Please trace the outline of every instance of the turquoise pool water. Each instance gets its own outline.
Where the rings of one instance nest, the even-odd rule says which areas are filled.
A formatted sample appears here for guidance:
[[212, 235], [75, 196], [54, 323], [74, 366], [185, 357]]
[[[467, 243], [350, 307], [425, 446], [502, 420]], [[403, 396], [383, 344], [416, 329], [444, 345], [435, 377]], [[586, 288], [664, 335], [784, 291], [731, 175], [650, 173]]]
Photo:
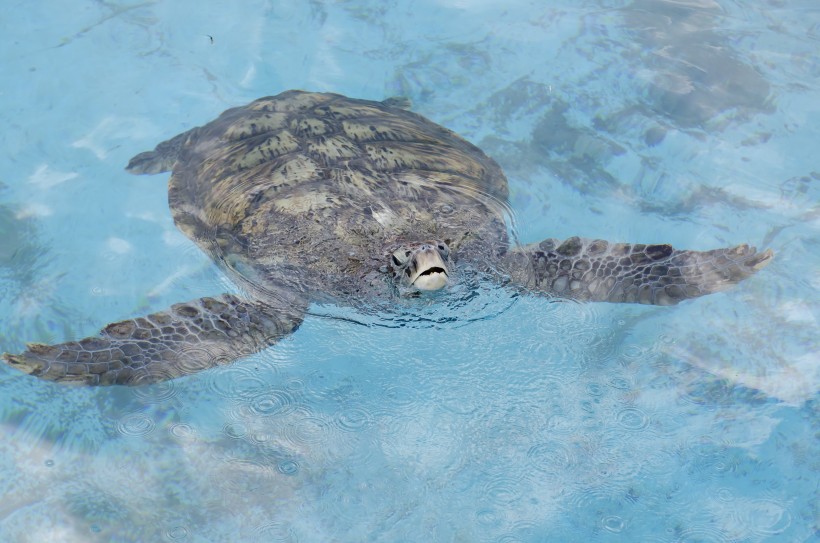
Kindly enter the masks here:
[[424, 308], [429, 321], [402, 323], [319, 308], [290, 339], [242, 362], [148, 388], [72, 388], [32, 379], [0, 364], [0, 542], [491, 541], [793, 542], [817, 540], [820, 496], [820, 343], [820, 160], [820, 10], [812, 0], [745, 2], [699, 0], [531, 2], [520, 1], [324, 2], [305, 2], [82, 2], [20, 2], [4, 6], [0, 26], [0, 351], [18, 352], [27, 341], [58, 342], [94, 334], [106, 323], [234, 287], [174, 226], [166, 205], [165, 176], [132, 177], [122, 170], [130, 157], [233, 106], [292, 88], [331, 91], [362, 98], [409, 97], [416, 111], [466, 136], [498, 161], [509, 175], [517, 236], [522, 243], [574, 235], [706, 249], [746, 242], [776, 251], [772, 265], [734, 289], [669, 308], [563, 303], [481, 290], [465, 308]]

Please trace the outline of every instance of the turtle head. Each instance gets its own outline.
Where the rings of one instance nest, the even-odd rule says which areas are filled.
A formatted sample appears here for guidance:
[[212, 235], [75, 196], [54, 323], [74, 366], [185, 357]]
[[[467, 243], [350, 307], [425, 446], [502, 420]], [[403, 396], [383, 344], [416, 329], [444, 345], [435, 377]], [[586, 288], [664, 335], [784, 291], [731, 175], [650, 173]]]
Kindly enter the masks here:
[[440, 289], [447, 284], [451, 271], [450, 251], [446, 242], [437, 240], [415, 243], [405, 243], [391, 251], [389, 256], [391, 269], [397, 285], [407, 288], [414, 287], [420, 290], [431, 291]]

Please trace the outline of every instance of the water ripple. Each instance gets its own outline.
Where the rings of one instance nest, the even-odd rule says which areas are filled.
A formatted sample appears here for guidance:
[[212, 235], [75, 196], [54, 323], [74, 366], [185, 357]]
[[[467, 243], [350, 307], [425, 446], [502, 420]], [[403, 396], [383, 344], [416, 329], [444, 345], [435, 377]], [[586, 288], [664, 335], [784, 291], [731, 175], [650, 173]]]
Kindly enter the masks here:
[[370, 412], [361, 407], [350, 407], [336, 413], [334, 420], [335, 425], [341, 430], [349, 432], [354, 432], [362, 430], [368, 427], [372, 422], [373, 418]]
[[280, 416], [290, 413], [295, 407], [295, 400], [292, 394], [285, 390], [279, 389], [273, 389], [261, 392], [252, 397], [248, 401], [248, 407], [253, 414], [260, 416]]
[[632, 387], [631, 383], [626, 378], [620, 377], [613, 377], [608, 381], [608, 385], [612, 388], [619, 390], [625, 391], [626, 390], [630, 390]]
[[184, 423], [177, 423], [170, 426], [169, 431], [174, 437], [184, 440], [191, 441], [196, 439], [197, 433], [195, 429], [191, 425]]
[[585, 445], [586, 456], [583, 462], [583, 469], [576, 473], [577, 491], [570, 496], [569, 501], [573, 508], [581, 510], [593, 510], [598, 502], [607, 502], [615, 498], [620, 499], [630, 495], [630, 489], [639, 477], [643, 464], [635, 459], [635, 450], [624, 438], [624, 434], [620, 432], [612, 432]]
[[312, 445], [320, 445], [333, 439], [333, 435], [336, 429], [331, 423], [319, 417], [312, 415], [307, 415], [288, 423], [283, 429], [282, 433], [284, 439], [291, 443], [299, 450], [305, 449]]
[[673, 437], [680, 434], [681, 429], [685, 428], [689, 422], [685, 414], [677, 412], [663, 412], [653, 414], [652, 419], [652, 428], [665, 438]]
[[490, 479], [484, 486], [483, 491], [483, 495], [491, 500], [491, 504], [498, 504], [505, 506], [517, 501], [521, 498], [521, 489], [519, 479], [505, 475], [500, 475]]
[[615, 418], [620, 426], [628, 430], [637, 431], [645, 429], [649, 424], [649, 417], [644, 412], [637, 408], [633, 407], [626, 407], [618, 411]]
[[527, 452], [527, 457], [530, 464], [534, 469], [544, 473], [557, 475], [565, 472], [577, 462], [575, 456], [568, 446], [563, 443], [555, 441], [548, 441], [532, 446]]
[[413, 416], [408, 416], [402, 413], [379, 413], [379, 428], [380, 432], [379, 436], [383, 443], [387, 444], [392, 447], [394, 442], [405, 439], [408, 430], [417, 424], [417, 419]]
[[590, 383], [586, 386], [586, 390], [589, 395], [595, 397], [600, 397], [604, 395], [605, 390], [603, 386], [597, 383]]
[[503, 522], [503, 515], [499, 514], [499, 512], [492, 508], [483, 508], [475, 512], [477, 522], [487, 528], [497, 528], [501, 526]]
[[624, 345], [620, 350], [620, 354], [622, 358], [630, 362], [641, 361], [655, 354], [652, 348], [632, 343]]
[[239, 422], [229, 422], [224, 425], [222, 429], [223, 434], [232, 439], [241, 439], [246, 436], [248, 432], [247, 427], [243, 423]]
[[254, 530], [254, 541], [261, 543], [289, 543], [296, 542], [297, 538], [292, 529], [287, 524], [279, 522], [272, 522], [270, 523], [261, 525]]
[[300, 468], [298, 462], [289, 459], [281, 461], [277, 466], [277, 470], [284, 475], [291, 476], [296, 475]]
[[296, 378], [289, 380], [285, 385], [285, 387], [289, 392], [294, 393], [303, 393], [306, 387], [306, 386], [303, 380]]
[[277, 477], [278, 469], [276, 461], [265, 457], [243, 458], [230, 457], [222, 460], [223, 466], [225, 470], [223, 484], [227, 487], [236, 492], [247, 492], [261, 489], [267, 482]]
[[539, 540], [541, 540], [539, 527], [533, 522], [524, 520], [524, 521], [515, 521], [508, 533], [502, 535], [495, 540], [496, 543], [521, 543]]
[[684, 528], [677, 533], [673, 543], [725, 543], [733, 540], [729, 536], [719, 529], [708, 525]]
[[189, 534], [189, 530], [184, 526], [176, 526], [171, 528], [165, 532], [165, 536], [168, 540], [173, 541], [182, 541], [186, 539]]
[[618, 516], [612, 515], [603, 518], [601, 522], [604, 529], [610, 532], [615, 533], [619, 533], [624, 529], [625, 525], [624, 520]]
[[776, 501], [767, 499], [758, 499], [756, 500], [743, 500], [733, 505], [731, 517], [744, 532], [750, 532], [750, 536], [758, 538], [779, 534], [785, 531], [791, 524], [792, 518], [785, 506]]
[[166, 368], [155, 368], [151, 367], [136, 374], [132, 383], [135, 387], [133, 390], [135, 395], [147, 404], [157, 404], [165, 402], [176, 396], [178, 390], [176, 383], [173, 379], [174, 376], [170, 370]]
[[728, 450], [720, 444], [713, 441], [712, 436], [705, 435], [694, 439], [686, 447], [685, 452], [688, 457], [687, 463], [692, 474], [702, 478], [709, 478], [714, 479], [719, 478], [724, 474], [736, 469], [736, 461]]
[[408, 386], [396, 385], [391, 385], [384, 388], [382, 392], [382, 403], [390, 405], [396, 409], [401, 409], [410, 407], [418, 403], [419, 397], [417, 389]]
[[252, 364], [243, 362], [226, 366], [217, 371], [208, 372], [206, 388], [212, 393], [232, 401], [239, 401], [253, 397], [270, 386], [258, 373]]
[[131, 437], [144, 436], [154, 431], [156, 425], [152, 419], [143, 413], [136, 412], [124, 415], [117, 423], [117, 431], [122, 435]]
[[561, 413], [552, 415], [547, 419], [546, 428], [551, 434], [568, 434], [576, 430], [576, 424], [573, 419]]
[[179, 375], [188, 375], [198, 373], [204, 368], [218, 365], [217, 361], [220, 357], [212, 350], [197, 344], [193, 345], [185, 344], [181, 346], [180, 355], [175, 363], [175, 372]]
[[[546, 306], [533, 307], [531, 311], [542, 316], [532, 322], [534, 330], [530, 337], [538, 338], [537, 342], [525, 345], [534, 358], [550, 360], [554, 362], [549, 366], [550, 377], [566, 381], [577, 378], [587, 366], [601, 360], [612, 358], [618, 342], [612, 340], [612, 323], [601, 304], [584, 304], [571, 301], [564, 301]], [[538, 301], [528, 300], [520, 302], [534, 305]]]

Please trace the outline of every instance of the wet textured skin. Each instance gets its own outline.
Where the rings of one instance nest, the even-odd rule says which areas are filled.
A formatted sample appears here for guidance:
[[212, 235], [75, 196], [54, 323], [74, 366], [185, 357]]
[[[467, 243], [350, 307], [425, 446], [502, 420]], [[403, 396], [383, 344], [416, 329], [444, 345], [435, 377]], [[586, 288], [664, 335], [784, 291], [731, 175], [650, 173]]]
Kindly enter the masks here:
[[207, 125], [193, 129], [133, 158], [126, 169], [134, 173], [172, 172], [168, 190], [170, 208], [177, 226], [215, 259], [247, 292], [246, 298], [228, 294], [192, 301], [143, 317], [108, 325], [99, 336], [52, 346], [32, 343], [21, 355], [3, 354], [4, 361], [23, 371], [46, 379], [93, 384], [142, 384], [178, 377], [240, 358], [275, 343], [298, 328], [308, 304], [317, 301], [388, 308], [400, 296], [443, 287], [457, 279], [456, 269], [467, 265], [509, 287], [536, 294], [583, 300], [667, 305], [725, 289], [764, 267], [773, 255], [744, 245], [704, 252], [677, 250], [668, 245], [639, 245], [573, 238], [512, 247], [507, 237], [507, 181], [497, 164], [479, 149], [448, 130], [396, 105], [396, 101], [378, 102], [350, 99], [339, 95], [290, 91], [227, 111]]

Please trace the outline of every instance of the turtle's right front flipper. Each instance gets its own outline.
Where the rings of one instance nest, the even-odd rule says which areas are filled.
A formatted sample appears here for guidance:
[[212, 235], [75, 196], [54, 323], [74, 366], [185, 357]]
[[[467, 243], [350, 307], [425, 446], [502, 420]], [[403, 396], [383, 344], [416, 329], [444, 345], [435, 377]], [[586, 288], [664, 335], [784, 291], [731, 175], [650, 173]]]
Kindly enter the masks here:
[[104, 328], [98, 336], [56, 345], [30, 344], [27, 351], [19, 355], [3, 354], [2, 358], [10, 365], [22, 371], [45, 379], [99, 385], [139, 385], [171, 379], [230, 362], [261, 350], [294, 331], [302, 321], [305, 307], [274, 307], [243, 299], [230, 294], [173, 305], [170, 309], [139, 318], [113, 323]]

